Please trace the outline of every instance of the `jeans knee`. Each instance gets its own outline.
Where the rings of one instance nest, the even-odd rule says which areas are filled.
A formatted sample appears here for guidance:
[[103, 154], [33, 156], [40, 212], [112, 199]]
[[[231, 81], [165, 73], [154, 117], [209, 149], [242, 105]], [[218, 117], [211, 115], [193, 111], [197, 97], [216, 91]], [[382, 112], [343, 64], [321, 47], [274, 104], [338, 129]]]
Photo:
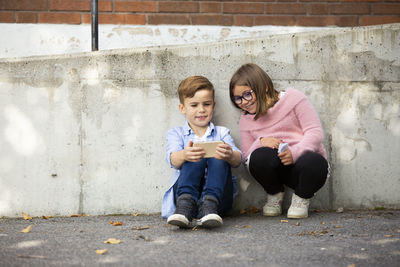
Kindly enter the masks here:
[[225, 168], [230, 166], [229, 163], [228, 163], [224, 160], [219, 159], [215, 158], [209, 158], [208, 161], [208, 166], [211, 166], [219, 168]]

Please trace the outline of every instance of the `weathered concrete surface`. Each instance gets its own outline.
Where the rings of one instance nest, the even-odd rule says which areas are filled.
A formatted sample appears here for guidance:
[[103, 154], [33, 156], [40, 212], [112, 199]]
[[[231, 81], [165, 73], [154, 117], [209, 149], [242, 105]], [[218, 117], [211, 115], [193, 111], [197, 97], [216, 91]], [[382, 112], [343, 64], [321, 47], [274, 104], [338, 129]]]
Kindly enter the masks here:
[[[238, 126], [239, 112], [231, 106], [228, 95], [228, 83], [232, 74], [242, 63], [255, 62], [269, 73], [278, 88], [295, 87], [308, 95], [318, 111], [325, 129], [325, 142], [332, 168], [332, 177], [313, 200], [312, 205], [316, 208], [372, 208], [378, 206], [400, 208], [400, 156], [400, 115], [400, 24], [380, 26], [274, 36], [246, 40], [226, 41], [221, 43], [100, 52], [65, 56], [26, 58], [0, 61], [0, 216], [17, 216], [23, 211], [36, 215], [67, 215], [73, 213], [106, 214], [159, 211], [162, 196], [169, 183], [172, 173], [165, 162], [165, 132], [169, 128], [183, 123], [184, 119], [177, 109], [176, 87], [182, 79], [190, 75], [204, 75], [212, 81], [217, 89], [214, 122], [232, 128], [232, 134], [239, 145]], [[234, 171], [240, 178], [241, 193], [235, 204], [236, 209], [262, 205], [266, 195], [242, 167]]]

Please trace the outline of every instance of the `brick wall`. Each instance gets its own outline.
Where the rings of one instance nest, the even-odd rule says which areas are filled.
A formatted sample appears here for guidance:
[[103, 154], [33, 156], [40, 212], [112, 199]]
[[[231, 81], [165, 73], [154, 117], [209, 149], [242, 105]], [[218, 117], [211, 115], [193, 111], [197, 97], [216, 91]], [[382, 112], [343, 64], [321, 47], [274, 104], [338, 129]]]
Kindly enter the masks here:
[[[207, 0], [193, 1], [165, 0], [155, 1], [147, 0], [143, 1], [125, 0], [99, 0], [99, 24], [135, 24], [140, 25], [149, 24], [153, 25], [166, 24], [245, 26], [267, 25], [302, 26], [360, 26], [400, 22], [400, 0], [271, 0], [267, 1], [257, 0], [223, 0], [217, 1]], [[73, 24], [90, 23], [90, 0], [0, 0], [0, 23], [60, 23]]]

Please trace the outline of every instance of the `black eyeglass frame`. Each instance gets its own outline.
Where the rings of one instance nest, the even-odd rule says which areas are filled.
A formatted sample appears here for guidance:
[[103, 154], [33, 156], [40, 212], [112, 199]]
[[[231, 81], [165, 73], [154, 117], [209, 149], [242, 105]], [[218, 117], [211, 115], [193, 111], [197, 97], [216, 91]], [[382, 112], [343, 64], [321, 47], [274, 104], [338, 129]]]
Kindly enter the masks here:
[[[246, 99], [244, 100], [249, 101], [253, 99], [253, 90], [250, 90], [245, 92], [241, 95], [243, 96], [234, 96], [233, 99], [234, 103], [238, 105], [241, 105], [243, 103], [243, 99]], [[239, 101], [241, 102], [238, 102]]]

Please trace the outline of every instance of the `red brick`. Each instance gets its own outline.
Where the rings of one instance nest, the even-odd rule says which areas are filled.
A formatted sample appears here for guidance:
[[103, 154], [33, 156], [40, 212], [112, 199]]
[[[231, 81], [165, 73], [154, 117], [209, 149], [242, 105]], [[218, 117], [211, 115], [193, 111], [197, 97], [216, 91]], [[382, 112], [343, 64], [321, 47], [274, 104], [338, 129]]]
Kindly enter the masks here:
[[14, 12], [0, 12], [0, 23], [13, 23], [15, 22], [14, 17]]
[[123, 14], [99, 14], [98, 19], [98, 23], [101, 24], [125, 24], [125, 15]]
[[120, 2], [115, 2], [115, 8], [114, 6], [115, 11], [130, 12], [155, 12], [156, 10], [156, 2], [145, 2], [135, 1], [133, 2], [124, 1]]
[[360, 19], [360, 26], [376, 25], [381, 24], [396, 23], [400, 23], [400, 16], [361, 16]]
[[[343, 2], [382, 2], [382, 0], [340, 0]], [[385, 0], [383, 1], [387, 1], [389, 0]], [[397, 1], [399, 0], [394, 0]]]
[[124, 23], [129, 24], [142, 25], [146, 24], [146, 17], [145, 15], [131, 14], [126, 14], [126, 22]]
[[371, 12], [371, 8], [370, 4], [363, 4], [359, 3], [357, 4], [334, 4], [330, 5], [330, 13], [333, 14], [347, 14], [351, 15], [360, 14], [370, 14]]
[[373, 7], [373, 14], [381, 14], [385, 15], [385, 14], [389, 15], [396, 14], [400, 14], [400, 2], [396, 4], [374, 4]]
[[233, 17], [229, 15], [192, 15], [191, 18], [192, 25], [220, 25], [229, 26], [233, 25]]
[[329, 9], [327, 4], [326, 3], [324, 4], [310, 4], [309, 7], [309, 14], [314, 15], [328, 14], [329, 13]]
[[147, 18], [148, 24], [154, 25], [165, 24], [190, 24], [189, 17], [188, 15], [177, 15], [159, 14], [153, 14], [148, 16]]
[[112, 11], [112, 1], [98, 1], [98, 9], [101, 13], [102, 12]]
[[272, 15], [268, 16], [256, 16], [255, 19], [254, 25], [279, 25], [290, 26], [295, 25], [295, 17], [293, 16], [277, 16]]
[[174, 1], [172, 2], [160, 2], [158, 3], [159, 7], [159, 12], [180, 13], [195, 13], [199, 12], [199, 3], [197, 2], [183, 2]]
[[251, 3], [253, 4], [245, 3], [224, 3], [223, 6], [223, 12], [226, 13], [231, 13], [250, 14], [263, 14], [264, 12], [264, 4], [262, 3]]
[[79, 13], [39, 13], [38, 16], [38, 22], [41, 23], [57, 23], [76, 24], [80, 24], [81, 22], [81, 17]]
[[279, 4], [266, 4], [266, 14], [306, 14], [307, 12], [307, 8], [306, 4], [299, 3], [287, 4], [281, 4], [277, 3]]
[[50, 0], [50, 10], [65, 11], [90, 11], [91, 9], [91, 4], [90, 0]]
[[16, 22], [19, 23], [37, 23], [37, 13], [29, 12], [17, 12], [16, 15]]
[[356, 16], [300, 16], [296, 18], [296, 25], [301, 26], [338, 26], [343, 27], [358, 26], [358, 17]]
[[221, 3], [213, 2], [201, 2], [200, 5], [200, 12], [205, 13], [221, 13], [222, 9], [222, 5]]
[[38, 10], [47, 10], [48, 8], [48, 3], [47, 5], [48, 0], [5, 0], [3, 4], [3, 9], [8, 10], [25, 10], [29, 11]]
[[247, 16], [239, 15], [235, 15], [233, 18], [233, 25], [238, 26], [253, 26], [254, 24], [254, 16]]

